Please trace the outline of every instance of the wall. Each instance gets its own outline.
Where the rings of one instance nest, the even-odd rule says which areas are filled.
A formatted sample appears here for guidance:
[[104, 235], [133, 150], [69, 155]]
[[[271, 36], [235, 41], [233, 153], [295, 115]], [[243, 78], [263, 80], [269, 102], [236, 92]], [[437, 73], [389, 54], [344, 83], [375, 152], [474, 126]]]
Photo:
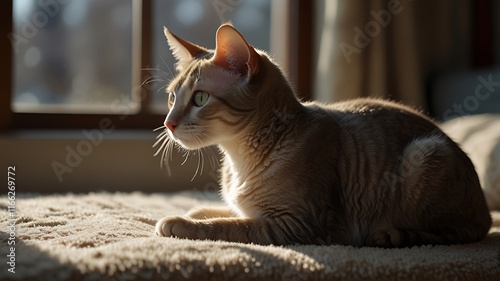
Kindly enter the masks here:
[[101, 142], [99, 135], [90, 133], [85, 136], [82, 131], [16, 131], [16, 132], [0, 134], [0, 167], [6, 171], [8, 166], [16, 165], [17, 192], [31, 192], [44, 193], [63, 192], [116, 191], [123, 191], [164, 192], [190, 189], [217, 190], [217, 173], [212, 169], [206, 156], [203, 174], [191, 181], [198, 163], [198, 155], [192, 155], [185, 165], [181, 166], [183, 160], [182, 153], [174, 153], [173, 161], [170, 163], [172, 176], [169, 176], [166, 169], [160, 169], [160, 156], [152, 157], [156, 150], [152, 147], [156, 134], [151, 132], [141, 131], [116, 131], [103, 135]]

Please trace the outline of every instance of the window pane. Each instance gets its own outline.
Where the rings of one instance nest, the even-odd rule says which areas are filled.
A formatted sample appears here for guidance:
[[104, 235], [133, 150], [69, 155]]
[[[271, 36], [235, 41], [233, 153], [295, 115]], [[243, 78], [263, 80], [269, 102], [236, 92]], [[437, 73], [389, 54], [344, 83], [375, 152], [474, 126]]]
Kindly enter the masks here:
[[14, 94], [12, 107], [15, 112], [37, 112], [106, 113], [113, 114], [113, 109], [125, 105], [133, 111], [138, 109], [139, 104], [133, 101], [132, 94], [133, 81], [132, 36], [133, 0], [106, 0], [50, 1], [14, 0], [14, 31], [15, 37], [14, 68]]
[[154, 71], [149, 69], [152, 81], [157, 81], [153, 87], [153, 109], [158, 112], [167, 113], [167, 97], [164, 88], [175, 74], [175, 60], [172, 56], [163, 32], [163, 26], [167, 27], [174, 33], [182, 38], [194, 43], [211, 49], [215, 48], [215, 32], [221, 23], [231, 21], [247, 40], [251, 44], [257, 48], [269, 51], [270, 45], [270, 20], [271, 0], [171, 0], [167, 1], [159, 0], [153, 0], [153, 26], [152, 30]]

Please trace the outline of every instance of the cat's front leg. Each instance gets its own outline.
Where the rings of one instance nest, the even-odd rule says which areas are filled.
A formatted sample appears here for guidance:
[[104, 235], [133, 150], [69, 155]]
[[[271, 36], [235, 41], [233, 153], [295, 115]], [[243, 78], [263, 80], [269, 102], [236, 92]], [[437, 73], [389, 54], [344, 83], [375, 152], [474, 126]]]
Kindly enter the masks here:
[[218, 218], [203, 220], [194, 220], [189, 218], [177, 216], [178, 217], [165, 217], [156, 224], [156, 235], [169, 237], [173, 236], [181, 238], [208, 240], [223, 240], [232, 242], [253, 243], [265, 245], [273, 244], [278, 245], [283, 245], [292, 243], [292, 241], [288, 241], [278, 227], [272, 220], [264, 219], [234, 218]]
[[229, 208], [225, 207], [194, 207], [185, 215], [188, 217], [194, 219], [205, 219], [216, 218], [231, 217], [235, 217], [235, 215]]

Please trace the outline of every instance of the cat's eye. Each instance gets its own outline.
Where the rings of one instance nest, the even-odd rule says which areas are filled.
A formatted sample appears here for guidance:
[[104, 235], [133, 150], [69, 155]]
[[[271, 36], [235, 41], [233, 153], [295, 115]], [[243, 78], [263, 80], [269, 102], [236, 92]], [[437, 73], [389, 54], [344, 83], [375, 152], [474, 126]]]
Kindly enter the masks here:
[[193, 104], [199, 107], [200, 107], [206, 104], [207, 100], [208, 102], [209, 95], [207, 92], [201, 91], [197, 91], [194, 93], [193, 100]]
[[169, 107], [173, 107], [173, 105], [175, 101], [175, 94], [171, 92], [170, 91], [168, 98], [168, 103]]

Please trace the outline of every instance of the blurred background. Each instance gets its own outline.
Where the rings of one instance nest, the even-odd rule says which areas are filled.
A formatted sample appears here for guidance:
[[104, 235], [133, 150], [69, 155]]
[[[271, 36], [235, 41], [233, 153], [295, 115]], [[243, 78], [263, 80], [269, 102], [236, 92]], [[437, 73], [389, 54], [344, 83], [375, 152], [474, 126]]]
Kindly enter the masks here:
[[[417, 1], [405, 0], [320, 0], [308, 1], [290, 0], [58, 0], [2, 0], [0, 4], [0, 28], [3, 35], [0, 42], [1, 80], [0, 141], [1, 167], [16, 166], [19, 191], [48, 193], [55, 192], [122, 191], [143, 191], [152, 192], [190, 189], [217, 190], [217, 168], [205, 162], [204, 171], [193, 178], [202, 156], [193, 153], [183, 166], [185, 157], [182, 152], [175, 153], [169, 169], [160, 169], [160, 157], [152, 157], [158, 147], [152, 148], [156, 135], [152, 130], [162, 124], [167, 112], [165, 87], [175, 74], [174, 61], [163, 34], [163, 25], [186, 40], [210, 48], [215, 47], [215, 32], [221, 23], [231, 21], [252, 45], [269, 53], [280, 63], [301, 99], [330, 102], [368, 96], [387, 98], [419, 108], [439, 121], [475, 114], [500, 111], [500, 0]], [[218, 159], [218, 154], [215, 149], [205, 151], [205, 158]]]

